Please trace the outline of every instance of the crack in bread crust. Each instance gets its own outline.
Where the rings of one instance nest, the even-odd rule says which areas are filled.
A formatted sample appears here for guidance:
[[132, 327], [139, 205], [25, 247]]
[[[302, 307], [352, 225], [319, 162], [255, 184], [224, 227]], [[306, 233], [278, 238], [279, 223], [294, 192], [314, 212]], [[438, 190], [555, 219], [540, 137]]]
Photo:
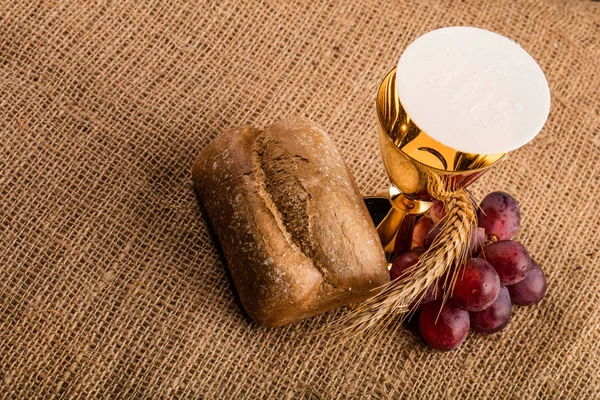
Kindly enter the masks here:
[[253, 151], [253, 167], [255, 174], [255, 178], [259, 188], [259, 194], [264, 201], [267, 208], [271, 213], [284, 236], [293, 248], [304, 256], [312, 267], [320, 273], [323, 279], [323, 284], [336, 288], [329, 280], [326, 271], [314, 261], [315, 251], [312, 245], [310, 216], [308, 212], [309, 201], [312, 197], [300, 179], [293, 172], [298, 169], [298, 162], [309, 163], [309, 160], [302, 156], [290, 154], [283, 149], [275, 140], [265, 137], [261, 132], [256, 139]]

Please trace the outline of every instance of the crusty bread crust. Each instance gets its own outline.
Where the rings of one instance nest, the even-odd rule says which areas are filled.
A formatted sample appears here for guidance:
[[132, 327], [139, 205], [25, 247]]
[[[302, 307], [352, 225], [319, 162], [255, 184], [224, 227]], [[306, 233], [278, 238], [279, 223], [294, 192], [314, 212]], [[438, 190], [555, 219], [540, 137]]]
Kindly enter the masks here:
[[310, 121], [299, 118], [292, 118], [275, 123], [263, 130], [247, 126], [226, 131], [210, 143], [201, 153], [193, 166], [193, 177], [196, 190], [207, 212], [220, 243], [243, 306], [254, 321], [264, 326], [278, 326], [298, 321], [341, 306], [363, 300], [373, 294], [372, 290], [389, 281], [385, 258], [376, 232], [351, 173], [326, 133]]

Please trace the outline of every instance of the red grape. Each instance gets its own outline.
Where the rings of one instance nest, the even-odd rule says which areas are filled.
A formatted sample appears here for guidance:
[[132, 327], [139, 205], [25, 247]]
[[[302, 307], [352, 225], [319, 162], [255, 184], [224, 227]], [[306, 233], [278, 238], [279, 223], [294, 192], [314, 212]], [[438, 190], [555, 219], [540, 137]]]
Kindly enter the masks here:
[[407, 276], [406, 272], [409, 268], [417, 263], [418, 259], [424, 252], [424, 249], [416, 248], [404, 253], [399, 255], [393, 260], [391, 269], [390, 270], [390, 275], [392, 281], [398, 278]]
[[481, 311], [474, 312], [470, 312], [470, 324], [472, 329], [477, 332], [484, 334], [489, 334], [497, 332], [503, 329], [509, 322], [512, 312], [512, 308], [511, 301], [507, 287], [501, 286], [500, 290], [496, 299], [490, 306]]
[[440, 234], [443, 223], [437, 223], [428, 231], [423, 240], [423, 244], [424, 248], [428, 249], [439, 234]]
[[[407, 276], [407, 270], [417, 263], [418, 259], [425, 251], [421, 248], [415, 248], [396, 257], [393, 262], [390, 271], [391, 280], [394, 280], [398, 278], [402, 278]], [[439, 297], [442, 292], [436, 281], [431, 284], [423, 296], [416, 297], [418, 301], [418, 306], [428, 303]], [[416, 308], [417, 304], [413, 303], [410, 308], [412, 309]]]
[[[418, 296], [416, 300], [411, 304], [411, 308], [414, 308], [415, 306], [420, 307], [433, 301], [439, 298], [443, 292], [440, 284], [440, 280], [438, 279], [431, 284], [428, 288], [423, 296]], [[418, 304], [414, 304], [417, 302], [418, 300]]]
[[412, 237], [412, 247], [422, 247], [424, 242], [424, 237], [433, 226], [433, 222], [430, 218], [423, 216], [417, 222], [414, 227]]
[[508, 290], [510, 294], [511, 299], [514, 304], [525, 306], [536, 304], [545, 296], [547, 288], [547, 281], [543, 272], [537, 263], [532, 260], [532, 267], [525, 278], [516, 284], [508, 286]]
[[500, 278], [501, 283], [505, 285], [511, 285], [524, 279], [532, 266], [531, 259], [526, 249], [519, 242], [512, 240], [501, 240], [484, 246], [479, 256], [489, 262], [496, 270]]
[[440, 220], [444, 218], [446, 214], [445, 207], [444, 203], [443, 202], [439, 200], [435, 200], [432, 204], [432, 205], [428, 211], [428, 215], [431, 220], [432, 220], [434, 224], [437, 224]]
[[451, 350], [460, 346], [467, 336], [469, 331], [470, 324], [468, 311], [460, 308], [454, 300], [450, 299], [441, 307], [442, 302], [441, 299], [423, 306], [419, 321], [419, 329], [426, 343], [432, 348], [442, 350]]
[[497, 191], [489, 194], [481, 202], [478, 216], [479, 226], [485, 229], [487, 235], [494, 235], [500, 240], [510, 239], [516, 233], [519, 228], [520, 222], [520, 213], [519, 206], [515, 199], [506, 193]]
[[477, 258], [470, 258], [458, 272], [458, 278], [454, 286], [453, 293], [453, 297], [457, 302], [461, 306], [469, 311], [479, 311], [491, 305], [496, 298], [500, 289], [500, 280], [498, 275], [493, 266], [483, 259]]

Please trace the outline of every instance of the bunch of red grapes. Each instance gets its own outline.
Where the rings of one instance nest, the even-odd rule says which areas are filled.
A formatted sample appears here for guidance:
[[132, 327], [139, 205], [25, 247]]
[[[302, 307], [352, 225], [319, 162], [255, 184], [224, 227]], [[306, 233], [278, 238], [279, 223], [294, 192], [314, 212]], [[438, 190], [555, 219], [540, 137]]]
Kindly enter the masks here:
[[[529, 306], [537, 303], [546, 295], [547, 283], [545, 275], [520, 242], [511, 239], [520, 226], [520, 212], [518, 204], [513, 197], [503, 192], [492, 192], [484, 198], [478, 211], [478, 226], [472, 229], [470, 257], [460, 268], [450, 298], [443, 302], [442, 278], [428, 289], [417, 306], [419, 312], [418, 323], [420, 333], [430, 347], [441, 350], [450, 350], [459, 347], [466, 338], [470, 329], [481, 334], [490, 334], [501, 331], [508, 323], [512, 313], [512, 305]], [[392, 279], [403, 277], [435, 239], [442, 224], [437, 223], [445, 216], [444, 204], [436, 200], [426, 216], [421, 217], [416, 223], [412, 239], [412, 249], [395, 257], [390, 272]]]

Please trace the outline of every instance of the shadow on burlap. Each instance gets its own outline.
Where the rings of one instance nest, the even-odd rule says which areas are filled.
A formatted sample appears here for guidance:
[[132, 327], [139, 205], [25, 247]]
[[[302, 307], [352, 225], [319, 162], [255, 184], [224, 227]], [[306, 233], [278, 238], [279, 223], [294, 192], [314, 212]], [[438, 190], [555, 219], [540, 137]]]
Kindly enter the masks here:
[[[107, 397], [286, 398], [600, 398], [600, 325], [600, 4], [574, 1], [480, 1], [306, 2], [225, 0], [196, 6], [183, 2], [63, 2], [38, 6], [28, 0], [3, 4], [0, 29], [0, 394], [9, 398], [103, 398]], [[330, 340], [308, 335], [336, 318], [344, 310], [281, 329], [263, 329], [252, 324], [241, 310], [208, 222], [192, 191], [190, 169], [197, 152], [223, 129], [247, 122], [261, 127], [289, 114], [306, 116], [327, 128], [366, 194], [387, 185], [378, 151], [374, 103], [376, 87], [407, 45], [423, 32], [447, 25], [476, 25], [514, 38], [537, 59], [548, 77], [553, 97], [550, 119], [537, 139], [508, 158], [471, 188], [479, 198], [491, 190], [506, 190], [519, 200], [524, 217], [519, 237], [549, 275], [549, 296], [537, 307], [516, 309], [510, 326], [500, 334], [488, 337], [472, 335], [458, 352], [435, 353], [410, 332], [388, 329], [379, 339], [359, 337], [332, 351]]]

